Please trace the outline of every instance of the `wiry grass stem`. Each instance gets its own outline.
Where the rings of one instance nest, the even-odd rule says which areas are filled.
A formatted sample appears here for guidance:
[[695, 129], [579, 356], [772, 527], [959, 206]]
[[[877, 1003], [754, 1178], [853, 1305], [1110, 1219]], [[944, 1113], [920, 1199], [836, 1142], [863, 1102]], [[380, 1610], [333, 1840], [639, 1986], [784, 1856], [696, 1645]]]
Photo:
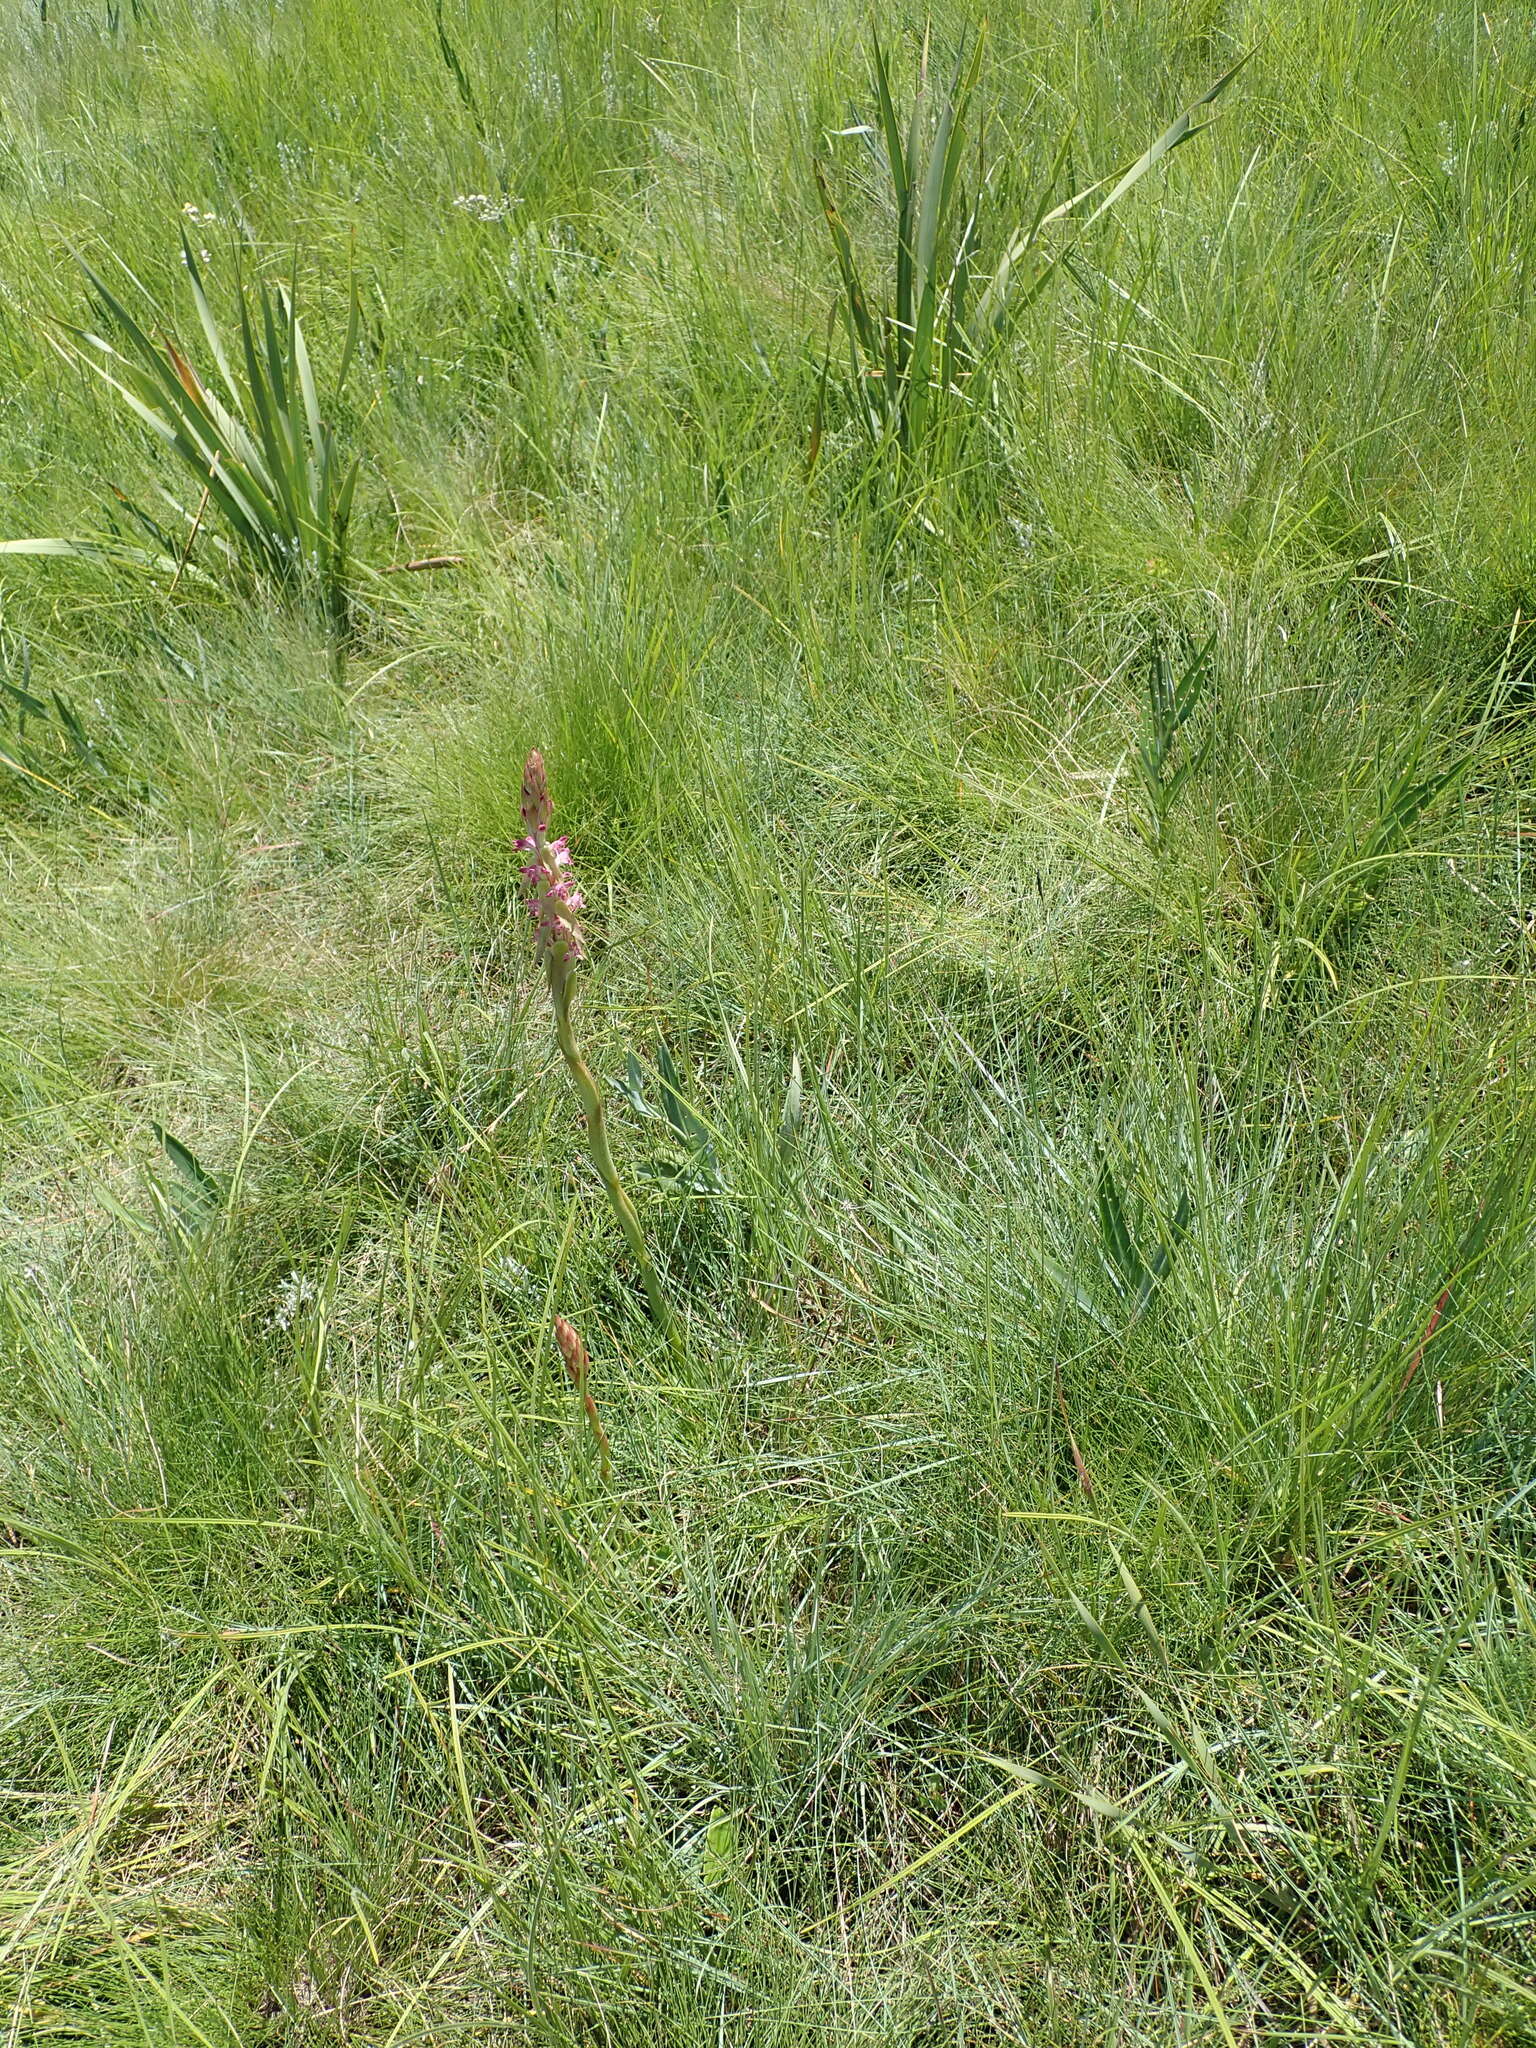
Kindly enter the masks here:
[[600, 1086], [578, 1047], [570, 1015], [570, 988], [568, 984], [552, 992], [557, 1041], [581, 1100], [590, 1154], [633, 1256], [640, 1269], [652, 1318], [669, 1340], [677, 1339], [677, 1323], [644, 1239], [639, 1216], [620, 1179], [607, 1134], [604, 1104]]

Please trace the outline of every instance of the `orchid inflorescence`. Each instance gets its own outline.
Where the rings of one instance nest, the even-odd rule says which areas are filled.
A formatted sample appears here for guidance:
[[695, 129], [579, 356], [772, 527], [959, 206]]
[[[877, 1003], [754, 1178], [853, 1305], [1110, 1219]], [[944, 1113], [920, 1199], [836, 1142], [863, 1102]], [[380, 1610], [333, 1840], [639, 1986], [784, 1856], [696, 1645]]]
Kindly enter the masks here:
[[579, 918], [585, 904], [575, 881], [571, 852], [564, 837], [550, 837], [553, 809], [543, 757], [537, 749], [528, 754], [522, 776], [521, 815], [526, 834], [517, 841], [517, 851], [530, 856], [521, 868], [524, 901], [533, 923], [537, 951], [547, 975], [559, 1047], [582, 1101], [590, 1154], [640, 1271], [654, 1322], [675, 1343], [675, 1321], [645, 1243], [637, 1214], [619, 1178], [607, 1137], [602, 1090], [576, 1044], [571, 1014], [575, 967], [585, 956], [585, 941]]
[[553, 811], [542, 754], [536, 749], [527, 756], [522, 779], [521, 816], [528, 833], [516, 842], [518, 851], [531, 854], [532, 859], [521, 868], [525, 899], [534, 921], [539, 952], [550, 975], [552, 990], [564, 981], [570, 966], [584, 957], [585, 945], [578, 918], [585, 901], [575, 882], [569, 848], [564, 837], [548, 837]]

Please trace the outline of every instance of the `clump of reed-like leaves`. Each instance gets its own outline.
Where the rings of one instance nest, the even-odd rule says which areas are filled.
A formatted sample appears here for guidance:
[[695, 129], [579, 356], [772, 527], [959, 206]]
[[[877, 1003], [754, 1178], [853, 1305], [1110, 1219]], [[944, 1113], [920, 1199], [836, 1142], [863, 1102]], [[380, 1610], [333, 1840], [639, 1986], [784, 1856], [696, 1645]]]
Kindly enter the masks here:
[[[177, 523], [170, 527], [118, 494], [121, 502], [158, 544], [152, 553], [97, 539], [31, 539], [0, 543], [7, 552], [126, 559], [185, 573], [199, 536], [205, 534], [231, 570], [254, 575], [315, 613], [338, 648], [350, 628], [351, 581], [347, 539], [360, 461], [346, 454], [326, 416], [292, 289], [236, 278], [236, 333], [231, 342], [214, 315], [196, 252], [182, 233], [183, 257], [208, 360], [200, 371], [181, 342], [142, 323], [93, 266], [82, 261], [97, 325], [66, 329], [59, 347], [100, 376], [165, 449], [184, 486], [160, 485], [158, 495]], [[343, 352], [328, 402], [333, 408], [353, 360], [360, 312], [354, 290]]]
[[[1034, 211], [999, 244], [987, 218], [991, 177], [980, 148], [970, 151], [970, 133], [984, 47], [983, 33], [963, 44], [947, 89], [936, 95], [929, 82], [930, 44], [924, 36], [916, 91], [904, 123], [898, 114], [886, 50], [875, 32], [871, 41], [879, 124], [862, 129], [891, 194], [894, 240], [888, 252], [857, 252], [820, 158], [812, 164], [843, 287], [831, 323], [841, 318], [849, 349], [853, 410], [873, 450], [900, 465], [930, 452], [957, 399], [971, 404], [970, 385], [1012, 320], [1055, 274], [1076, 237], [1058, 231], [1071, 222], [1080, 236], [1171, 152], [1203, 131], [1196, 116], [1222, 92], [1240, 66], [1231, 67], [1118, 176], [1098, 180], [1052, 207], [1048, 179]], [[813, 430], [813, 459], [820, 446], [830, 347]], [[884, 301], [878, 304], [865, 282], [884, 268]]]

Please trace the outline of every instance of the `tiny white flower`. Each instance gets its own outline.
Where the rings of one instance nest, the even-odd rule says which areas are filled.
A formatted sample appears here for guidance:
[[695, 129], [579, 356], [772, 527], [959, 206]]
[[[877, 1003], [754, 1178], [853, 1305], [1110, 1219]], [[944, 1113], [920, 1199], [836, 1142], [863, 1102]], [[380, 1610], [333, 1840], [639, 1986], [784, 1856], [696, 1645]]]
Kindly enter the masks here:
[[290, 1330], [297, 1319], [302, 1308], [315, 1299], [317, 1291], [314, 1280], [295, 1269], [288, 1274], [279, 1291], [276, 1304], [268, 1322], [269, 1329]]
[[455, 196], [453, 203], [455, 208], [482, 222], [497, 222], [505, 219], [512, 209], [521, 202], [514, 198], [497, 198], [485, 193], [463, 193]]

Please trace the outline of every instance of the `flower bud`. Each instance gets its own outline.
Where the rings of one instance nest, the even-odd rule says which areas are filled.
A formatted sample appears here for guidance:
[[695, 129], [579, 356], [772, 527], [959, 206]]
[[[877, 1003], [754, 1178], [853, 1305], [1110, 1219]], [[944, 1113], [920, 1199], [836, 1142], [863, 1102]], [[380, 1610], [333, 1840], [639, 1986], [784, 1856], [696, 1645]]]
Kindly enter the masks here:
[[552, 806], [542, 754], [536, 749], [528, 754], [523, 771], [521, 795], [521, 816], [529, 833], [540, 834], [546, 833], [552, 820]]
[[589, 1358], [583, 1341], [573, 1325], [563, 1315], [554, 1318], [554, 1334], [569, 1376], [575, 1386], [584, 1390], [589, 1366]]

